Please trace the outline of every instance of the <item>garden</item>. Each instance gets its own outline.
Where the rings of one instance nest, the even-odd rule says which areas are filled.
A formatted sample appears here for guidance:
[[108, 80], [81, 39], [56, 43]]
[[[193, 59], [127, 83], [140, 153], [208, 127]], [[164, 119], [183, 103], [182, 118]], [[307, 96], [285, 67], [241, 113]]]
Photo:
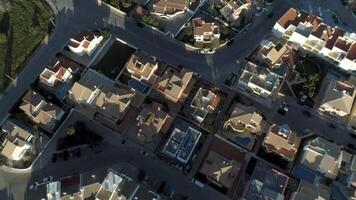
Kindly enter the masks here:
[[186, 25], [177, 36], [177, 40], [178, 40], [184, 43], [200, 49], [211, 49], [216, 48], [233, 38], [235, 34], [235, 32], [228, 27], [205, 14], [201, 12], [198, 12], [192, 19], [200, 17], [207, 22], [212, 22], [218, 25], [219, 26], [220, 36], [219, 40], [215, 40], [209, 43], [199, 43], [195, 42], [194, 37], [194, 32], [193, 27], [191, 22], [187, 23]]
[[306, 57], [308, 58], [301, 59], [296, 65], [294, 70], [298, 73], [297, 77], [297, 81], [292, 85], [293, 92], [298, 96], [305, 95], [311, 99], [313, 99], [317, 93], [326, 74], [329, 68], [325, 65], [322, 66], [318, 63], [310, 58]]
[[121, 42], [117, 41], [115, 41], [110, 48], [106, 53], [99, 63], [94, 66], [93, 65], [93, 69], [100, 72], [106, 76], [114, 80], [121, 71], [131, 56], [135, 51], [135, 49]]
[[85, 144], [91, 146], [89, 147], [93, 147], [97, 145], [101, 142], [103, 138], [101, 136], [94, 133], [88, 130], [87, 129], [84, 123], [78, 121], [73, 125], [72, 125], [66, 129], [65, 134], [67, 134], [63, 137], [58, 139], [57, 144], [57, 150], [62, 150], [74, 147]]
[[10, 1], [1, 1], [0, 4], [1, 9], [0, 12], [0, 93], [11, 83], [11, 79], [15, 78], [17, 73], [19, 73], [26, 61], [32, 54], [52, 28], [50, 21], [50, 17], [52, 16], [51, 10], [45, 1], [39, 0], [14, 0]]
[[127, 14], [128, 14], [138, 5], [134, 2], [132, 2], [132, 0], [102, 0], [106, 3], [126, 13]]

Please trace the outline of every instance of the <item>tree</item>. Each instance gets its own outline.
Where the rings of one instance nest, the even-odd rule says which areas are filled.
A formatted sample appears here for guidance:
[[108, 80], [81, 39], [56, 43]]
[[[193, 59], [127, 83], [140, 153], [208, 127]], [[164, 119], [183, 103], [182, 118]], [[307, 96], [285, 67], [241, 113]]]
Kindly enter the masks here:
[[0, 33], [0, 44], [5, 44], [7, 42], [7, 38], [6, 34], [2, 33]]
[[71, 125], [71, 126], [67, 128], [66, 133], [67, 135], [71, 136], [75, 135], [77, 130], [75, 126], [73, 125]]

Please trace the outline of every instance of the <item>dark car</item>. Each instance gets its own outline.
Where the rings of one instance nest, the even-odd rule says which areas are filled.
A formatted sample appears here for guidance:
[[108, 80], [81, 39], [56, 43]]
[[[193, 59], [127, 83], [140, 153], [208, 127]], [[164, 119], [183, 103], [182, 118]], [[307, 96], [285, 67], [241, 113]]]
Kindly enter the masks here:
[[55, 153], [53, 154], [52, 155], [52, 162], [56, 162], [58, 158], [57, 154]]
[[356, 139], [356, 134], [354, 133], [349, 133], [349, 134], [352, 138]]
[[347, 147], [353, 150], [356, 150], [356, 148], [353, 144], [349, 143], [348, 145], [347, 143]]
[[279, 114], [284, 115], [288, 112], [289, 108], [288, 109], [288, 104], [285, 102], [283, 102], [280, 106], [278, 110], [277, 111]]
[[81, 155], [81, 149], [80, 148], [76, 148], [74, 151], [74, 153], [76, 157], [80, 157]]
[[305, 95], [301, 95], [298, 99], [299, 100], [297, 102], [301, 105], [307, 104], [306, 103], [308, 99], [308, 96]]
[[327, 125], [329, 128], [336, 129], [336, 125], [332, 123], [327, 123]]
[[312, 115], [309, 111], [305, 110], [303, 110], [303, 114], [308, 117], [310, 117], [308, 118], [312, 117]]
[[70, 153], [66, 150], [64, 151], [63, 152], [63, 159], [64, 161], [68, 160], [69, 154]]
[[268, 17], [269, 19], [273, 17], [274, 15], [274, 13], [270, 13], [267, 15], [267, 19]]

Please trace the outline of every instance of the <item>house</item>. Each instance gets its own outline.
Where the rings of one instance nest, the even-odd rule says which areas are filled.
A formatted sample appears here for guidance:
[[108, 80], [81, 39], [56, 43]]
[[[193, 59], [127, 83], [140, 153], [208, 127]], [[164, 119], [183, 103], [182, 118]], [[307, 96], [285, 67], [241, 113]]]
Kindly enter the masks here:
[[215, 92], [209, 89], [205, 89], [201, 87], [200, 87], [193, 99], [191, 103], [191, 107], [193, 110], [192, 115], [199, 123], [203, 122], [208, 113], [211, 113], [215, 111], [215, 110], [218, 106], [220, 102], [220, 98], [219, 94], [215, 91]]
[[70, 39], [67, 45], [70, 51], [79, 56], [81, 56], [86, 55], [91, 56], [103, 40], [103, 36], [99, 35], [96, 34], [90, 31], [81, 31], [81, 32], [77, 34], [77, 35]]
[[184, 165], [188, 163], [195, 149], [195, 148], [199, 141], [201, 134], [202, 133], [192, 127], [189, 127], [185, 130], [180, 130], [182, 129], [176, 127], [172, 132], [169, 138], [165, 144], [162, 150], [163, 154], [175, 159], [179, 162]]
[[220, 35], [220, 30], [218, 25], [217, 25], [213, 22], [208, 23], [203, 20], [201, 17], [192, 19], [192, 23], [194, 36], [194, 39], [196, 43], [212, 43], [216, 41], [219, 41]]
[[302, 180], [299, 184], [298, 189], [297, 191], [293, 192], [290, 198], [290, 200], [329, 200], [330, 198], [330, 189], [328, 186], [320, 184], [319, 186], [318, 186]]
[[140, 81], [143, 81], [148, 83], [153, 84], [157, 77], [154, 73], [158, 68], [158, 62], [156, 58], [148, 55], [147, 53], [141, 51], [137, 51], [136, 53], [131, 56], [129, 60], [126, 64], [126, 68], [129, 73], [130, 73], [131, 77], [136, 79]]
[[193, 80], [193, 72], [185, 68], [179, 69], [178, 69], [171, 67], [167, 67], [167, 68], [163, 73], [158, 79], [155, 84], [154, 88], [168, 99], [174, 102], [184, 102], [191, 89], [194, 81]]
[[99, 117], [114, 124], [122, 120], [126, 113], [129, 107], [130, 103], [133, 98], [135, 93], [131, 90], [127, 88], [121, 87], [116, 87], [113, 82], [104, 76], [92, 70], [88, 70], [83, 76], [81, 80], [75, 83], [69, 92], [69, 100], [73, 102], [76, 106], [76, 108], [80, 110], [90, 118]]
[[251, 3], [247, 3], [240, 5], [237, 1], [233, 0], [230, 0], [226, 5], [222, 7], [219, 11], [224, 18], [228, 23], [232, 25], [237, 26], [241, 24], [241, 17], [243, 17], [252, 9], [252, 5]]
[[152, 14], [156, 14], [156, 15], [168, 18], [171, 18], [183, 13], [187, 10], [190, 3], [190, 0], [157, 0], [153, 5], [153, 7], [151, 11]]
[[264, 99], [269, 99], [267, 98], [273, 99], [278, 93], [281, 82], [278, 75], [271, 73], [268, 69], [256, 65], [251, 62], [247, 62], [244, 68], [243, 69], [237, 84], [237, 86], [245, 92], [254, 94]]
[[34, 123], [39, 124], [40, 127], [48, 131], [53, 131], [53, 130], [59, 121], [61, 120], [65, 113], [62, 109], [55, 105], [51, 103], [46, 101], [43, 96], [42, 96], [38, 93], [32, 90], [30, 90], [22, 97], [22, 102], [19, 107]]
[[293, 161], [298, 151], [301, 141], [300, 137], [294, 132], [291, 130], [287, 124], [284, 124], [280, 126], [273, 124], [270, 128], [267, 134], [264, 139], [263, 144], [263, 145], [267, 152], [271, 152], [274, 153], [291, 162]]
[[319, 108], [319, 111], [330, 116], [334, 117], [338, 119], [346, 120], [346, 119], [349, 115], [351, 112], [352, 106], [354, 102], [355, 96], [355, 86], [348, 82], [344, 82], [333, 80], [332, 80], [329, 85], [325, 93], [325, 95], [323, 99]]
[[292, 48], [288, 43], [281, 40], [272, 36], [269, 36], [262, 40], [259, 46], [255, 51], [251, 57], [250, 60], [259, 65], [268, 68], [268, 70], [278, 75], [283, 78], [288, 69], [288, 65], [294, 65], [295, 57], [296, 52]]
[[34, 136], [32, 135], [26, 130], [20, 127], [13, 122], [9, 120], [6, 120], [2, 126], [2, 130], [3, 134], [1, 136], [0, 134], [0, 138], [2, 138], [0, 146], [1, 150], [0, 154], [5, 157], [9, 160], [14, 161], [18, 161], [22, 159], [26, 152], [27, 152], [31, 149]]
[[58, 55], [47, 64], [46, 68], [42, 72], [39, 77], [39, 86], [43, 89], [55, 95], [56, 99], [62, 100], [68, 92], [70, 86], [73, 82], [74, 77], [81, 72], [81, 65], [61, 55]]
[[[299, 11], [293, 8], [290, 8], [276, 23], [273, 28], [272, 32], [275, 36], [279, 38], [283, 37], [288, 38], [292, 38], [292, 40], [297, 42], [297, 44], [303, 44], [306, 39], [312, 31], [317, 29], [322, 20], [316, 16], [303, 11]], [[297, 39], [301, 39], [301, 41], [297, 41]]]
[[39, 77], [39, 80], [41, 84], [54, 88], [55, 87], [59, 84], [65, 82], [63, 83], [67, 83], [71, 81], [73, 77], [73, 75], [77, 73], [80, 69], [80, 65], [62, 56], [61, 57], [57, 57], [51, 60], [48, 65], [42, 72]]
[[234, 107], [231, 113], [229, 118], [224, 124], [224, 129], [227, 130], [229, 129], [236, 133], [243, 133], [247, 131], [251, 133], [253, 133], [259, 135], [261, 131], [262, 121], [263, 123], [263, 117], [259, 114], [257, 113], [255, 108], [251, 106], [247, 106], [237, 103]]
[[91, 199], [102, 200], [109, 200], [120, 199], [125, 200], [132, 199], [155, 200], [159, 199], [161, 197], [144, 186], [139, 184], [127, 175], [122, 173], [118, 173], [111, 169], [109, 169], [105, 174], [100, 172], [99, 177], [96, 175], [83, 174], [63, 177], [58, 180], [48, 182], [37, 186], [36, 190], [28, 192], [30, 197], [42, 197], [39, 199], [56, 200], [87, 200]]
[[338, 174], [339, 170], [341, 166], [341, 151], [340, 147], [335, 144], [328, 141], [320, 137], [311, 140], [307, 142], [303, 149], [302, 157], [300, 163], [307, 168], [319, 173], [324, 176], [331, 179], [335, 179]]
[[289, 177], [273, 168], [263, 161], [257, 161], [252, 173], [250, 180], [246, 182], [246, 184], [242, 192], [243, 200], [259, 200], [263, 199], [280, 200], [284, 200], [285, 198], [284, 194], [289, 180]]
[[240, 172], [242, 163], [240, 163], [237, 161], [228, 159], [214, 151], [210, 151], [205, 159], [203, 164], [200, 170], [200, 173], [206, 176], [208, 180], [217, 185], [227, 188], [231, 188], [234, 182], [236, 177]]
[[168, 130], [172, 122], [172, 118], [164, 109], [162, 105], [158, 103], [154, 102], [153, 102], [149, 104], [144, 104], [143, 108], [142, 109], [138, 115], [136, 119], [137, 121], [137, 126], [139, 127], [139, 131], [137, 137], [138, 141], [141, 143], [147, 143], [152, 141], [154, 137], [161, 133], [166, 133]]
[[218, 135], [215, 135], [212, 140], [208, 147], [204, 160], [200, 167], [200, 168], [195, 177], [199, 180], [211, 186], [215, 189], [231, 198], [238, 187], [244, 175], [245, 170], [249, 161], [251, 157], [245, 151], [235, 147], [234, 145]]
[[342, 70], [351, 74], [356, 69], [355, 50], [356, 37], [355, 33], [349, 33], [337, 27], [332, 28], [323, 23], [321, 19], [311, 14], [302, 11], [298, 11], [293, 8], [291, 8], [280, 18], [274, 26], [272, 33], [279, 38], [285, 38], [290, 42], [304, 50], [322, 58], [336, 65]]

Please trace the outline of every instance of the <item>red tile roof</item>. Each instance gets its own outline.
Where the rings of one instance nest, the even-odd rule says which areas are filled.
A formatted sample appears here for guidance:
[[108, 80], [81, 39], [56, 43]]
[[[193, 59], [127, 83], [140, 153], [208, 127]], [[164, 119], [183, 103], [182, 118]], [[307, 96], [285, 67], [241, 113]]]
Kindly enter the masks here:
[[350, 50], [351, 44], [351, 43], [343, 39], [339, 38], [336, 40], [336, 42], [334, 46], [346, 52], [348, 52], [349, 48]]
[[356, 60], [356, 43], [354, 43], [349, 50], [348, 55], [347, 53], [347, 58], [351, 60]]

